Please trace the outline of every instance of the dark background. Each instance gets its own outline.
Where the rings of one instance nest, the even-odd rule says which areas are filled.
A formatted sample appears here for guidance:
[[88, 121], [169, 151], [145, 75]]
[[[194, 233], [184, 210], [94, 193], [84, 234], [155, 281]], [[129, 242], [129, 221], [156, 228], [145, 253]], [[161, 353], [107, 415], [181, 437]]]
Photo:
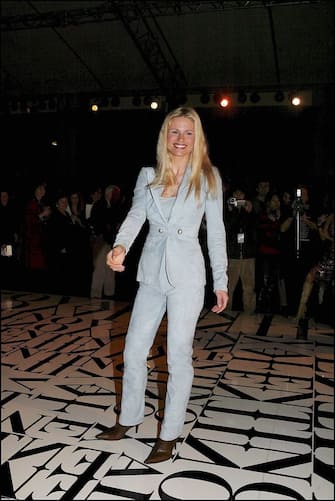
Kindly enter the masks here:
[[[202, 93], [207, 92], [211, 101], [198, 109], [208, 140], [211, 159], [228, 179], [245, 178], [251, 186], [263, 172], [281, 185], [307, 182], [318, 192], [332, 183], [334, 156], [332, 133], [334, 117], [334, 64], [335, 2], [331, 0], [194, 2], [161, 0], [157, 1], [53, 0], [1, 0], [0, 118], [2, 122], [1, 145], [4, 160], [1, 175], [3, 182], [23, 191], [28, 190], [36, 177], [43, 177], [55, 185], [76, 183], [84, 188], [96, 182], [120, 184], [127, 193], [131, 191], [141, 165], [154, 163], [158, 131], [166, 112], [182, 95], [187, 98], [186, 104], [196, 105]], [[249, 99], [226, 110], [219, 109], [213, 99], [219, 92], [236, 93], [244, 91]], [[301, 91], [309, 92], [312, 98], [300, 108], [290, 107], [287, 95]], [[120, 107], [109, 106], [94, 115], [88, 105], [93, 99], [111, 102], [113, 97], [121, 98]], [[160, 95], [165, 102], [163, 110], [153, 112], [143, 105], [145, 97]], [[286, 98], [280, 104], [272, 98], [279, 89]], [[140, 95], [141, 107], [129, 106], [134, 95]], [[250, 102], [254, 91], [260, 92], [260, 103]], [[59, 146], [50, 146], [55, 138]]]
[[[127, 110], [93, 113], [72, 113], [21, 115], [4, 118], [2, 135], [3, 155], [6, 159], [2, 169], [3, 182], [19, 193], [25, 192], [36, 179], [45, 178], [50, 186], [65, 187], [74, 184], [85, 191], [95, 183], [118, 183], [126, 193], [130, 195], [138, 172], [142, 166], [154, 163], [157, 137], [165, 113], [160, 111]], [[297, 110], [272, 108], [220, 110], [212, 109], [198, 109], [207, 137], [211, 159], [220, 170], [224, 179], [235, 181], [245, 180], [252, 190], [258, 176], [267, 175], [278, 187], [286, 187], [301, 182], [306, 182], [316, 189], [329, 186], [332, 181], [334, 156], [331, 135], [333, 115], [331, 108], [309, 107]], [[54, 146], [50, 143], [56, 139], [59, 145]]]
[[[95, 185], [119, 184], [129, 205], [138, 172], [142, 166], [155, 163], [156, 145], [160, 127], [167, 111], [180, 104], [194, 106], [200, 114], [208, 142], [211, 160], [219, 168], [227, 189], [235, 183], [244, 185], [247, 197], [252, 197], [259, 177], [270, 179], [273, 188], [294, 190], [297, 184], [304, 183], [310, 187], [311, 200], [320, 210], [325, 198], [333, 195], [334, 149], [333, 144], [334, 100], [334, 32], [335, 1], [328, 0], [225, 2], [160, 1], [50, 0], [1, 0], [1, 60], [0, 103], [2, 164], [0, 185], [9, 191], [21, 208], [31, 195], [37, 182], [47, 181], [47, 193], [51, 203], [59, 190], [80, 189], [86, 197]], [[138, 257], [145, 232], [145, 227], [128, 255], [126, 273], [118, 275], [118, 291], [121, 296], [131, 297], [136, 289], [135, 275]], [[299, 108], [291, 107], [289, 95], [304, 92], [310, 97]], [[232, 96], [232, 107], [220, 109], [215, 98], [224, 93]], [[145, 101], [152, 96], [160, 96], [162, 108], [151, 111]], [[89, 109], [92, 102], [103, 104], [95, 114]], [[140, 96], [141, 105], [137, 107], [131, 101], [135, 95]], [[281, 103], [274, 99], [278, 90], [285, 96]], [[247, 96], [245, 103], [236, 99], [241, 91]], [[18, 273], [19, 287], [25, 282], [24, 273]], [[202, 94], [208, 94], [208, 103], [200, 103]], [[259, 103], [251, 99], [255, 92], [259, 92]], [[28, 276], [26, 282], [30, 288], [33, 283]]]

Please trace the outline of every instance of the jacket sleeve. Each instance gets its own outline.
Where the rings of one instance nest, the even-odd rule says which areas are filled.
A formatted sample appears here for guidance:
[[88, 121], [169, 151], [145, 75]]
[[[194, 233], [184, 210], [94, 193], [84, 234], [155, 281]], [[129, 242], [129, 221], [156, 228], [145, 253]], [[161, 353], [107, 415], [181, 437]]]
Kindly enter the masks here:
[[127, 253], [141, 229], [146, 219], [146, 204], [148, 185], [147, 168], [142, 168], [138, 176], [133, 196], [131, 207], [116, 236], [113, 246], [120, 245], [124, 246]]
[[219, 290], [228, 291], [227, 264], [226, 233], [223, 218], [223, 203], [222, 182], [221, 177], [217, 169], [215, 167], [215, 173], [217, 184], [217, 194], [215, 198], [210, 194], [207, 195], [205, 212], [207, 232], [207, 243], [210, 262], [213, 278], [213, 285], [214, 291]]

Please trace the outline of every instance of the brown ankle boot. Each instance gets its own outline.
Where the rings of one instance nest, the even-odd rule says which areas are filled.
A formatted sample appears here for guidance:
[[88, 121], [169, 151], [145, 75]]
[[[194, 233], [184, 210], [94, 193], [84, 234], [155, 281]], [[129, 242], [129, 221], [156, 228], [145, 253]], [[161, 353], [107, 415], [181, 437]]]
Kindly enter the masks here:
[[[125, 437], [126, 432], [131, 428], [134, 426], [125, 426], [118, 423], [117, 422], [114, 426], [108, 429], [104, 432], [99, 433], [95, 438], [99, 439], [110, 440], [119, 440]], [[137, 425], [136, 428], [137, 430]]]
[[172, 457], [173, 450], [176, 443], [177, 439], [169, 441], [165, 441], [161, 439], [158, 439], [155, 445], [149, 455], [144, 462], [147, 464], [160, 462], [168, 460]]

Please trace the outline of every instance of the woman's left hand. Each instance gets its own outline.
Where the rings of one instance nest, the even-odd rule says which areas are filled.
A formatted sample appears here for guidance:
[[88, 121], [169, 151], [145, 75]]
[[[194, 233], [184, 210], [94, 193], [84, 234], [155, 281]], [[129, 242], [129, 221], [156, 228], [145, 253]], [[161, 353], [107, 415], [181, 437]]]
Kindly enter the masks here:
[[227, 292], [225, 291], [219, 290], [215, 291], [215, 292], [217, 300], [217, 304], [210, 310], [216, 313], [220, 313], [226, 308], [228, 301], [229, 297]]

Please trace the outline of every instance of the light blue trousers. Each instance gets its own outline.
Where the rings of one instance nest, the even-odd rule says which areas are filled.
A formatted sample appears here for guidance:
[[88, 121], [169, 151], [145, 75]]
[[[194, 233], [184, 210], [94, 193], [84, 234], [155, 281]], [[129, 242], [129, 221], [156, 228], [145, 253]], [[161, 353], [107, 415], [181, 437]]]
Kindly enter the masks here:
[[144, 420], [145, 394], [147, 382], [147, 359], [148, 355], [165, 312], [167, 312], [167, 352], [168, 376], [164, 415], [160, 433], [160, 438], [164, 440], [173, 440], [181, 435], [193, 381], [193, 366], [192, 362], [193, 342], [196, 326], [204, 301], [204, 286], [200, 287], [196, 290], [184, 287], [163, 289], [140, 284], [135, 300], [127, 334], [124, 355], [124, 365], [123, 384], [121, 405], [120, 424], [127, 426], [139, 424]]

